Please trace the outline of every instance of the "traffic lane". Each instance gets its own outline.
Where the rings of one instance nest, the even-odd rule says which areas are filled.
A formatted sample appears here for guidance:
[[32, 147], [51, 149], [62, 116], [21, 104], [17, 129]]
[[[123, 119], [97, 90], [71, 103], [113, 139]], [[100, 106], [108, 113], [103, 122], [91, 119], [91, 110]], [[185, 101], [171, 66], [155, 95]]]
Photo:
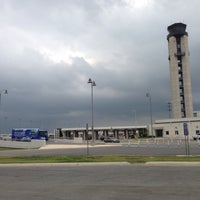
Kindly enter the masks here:
[[61, 199], [103, 200], [101, 199], [108, 200], [134, 199], [175, 200], [184, 200], [188, 199], [199, 200], [199, 186], [200, 178], [198, 175], [200, 172], [199, 166], [184, 166], [180, 165], [174, 166], [162, 166], [134, 165], [126, 164], [128, 165], [101, 165], [95, 164], [87, 165], [75, 164], [73, 165], [40, 165], [0, 166], [0, 176], [1, 180], [0, 185], [0, 189], [1, 199], [30, 200], [36, 199], [41, 200], [46, 199], [50, 200]]
[[[87, 155], [87, 152], [89, 152], [89, 155], [185, 155], [186, 153], [184, 145], [174, 146], [167, 146], [169, 145], [161, 146], [157, 145], [151, 146], [148, 145], [144, 146], [132, 146], [124, 145], [108, 146], [98, 147], [98, 145], [94, 146], [96, 147], [89, 147], [89, 149], [87, 149], [87, 147], [82, 146], [82, 148], [56, 149], [42, 149], [44, 150], [36, 149], [22, 150], [18, 150], [0, 151], [0, 156], [7, 156], [5, 155], [11, 156], [22, 155], [26, 156], [33, 155]], [[191, 145], [190, 148], [190, 155], [200, 155], [200, 146], [195, 145]]]

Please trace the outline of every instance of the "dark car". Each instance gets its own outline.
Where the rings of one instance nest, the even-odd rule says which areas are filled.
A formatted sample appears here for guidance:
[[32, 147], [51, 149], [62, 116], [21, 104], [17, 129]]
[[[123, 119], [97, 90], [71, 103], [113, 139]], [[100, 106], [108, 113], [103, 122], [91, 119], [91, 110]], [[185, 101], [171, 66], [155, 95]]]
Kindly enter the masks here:
[[200, 133], [197, 133], [194, 137], [193, 135], [193, 140], [200, 140]]
[[109, 143], [120, 143], [120, 140], [115, 138], [109, 137], [105, 137], [104, 140], [104, 142]]
[[99, 139], [102, 141], [104, 141], [104, 140], [106, 137], [107, 136], [101, 135]]

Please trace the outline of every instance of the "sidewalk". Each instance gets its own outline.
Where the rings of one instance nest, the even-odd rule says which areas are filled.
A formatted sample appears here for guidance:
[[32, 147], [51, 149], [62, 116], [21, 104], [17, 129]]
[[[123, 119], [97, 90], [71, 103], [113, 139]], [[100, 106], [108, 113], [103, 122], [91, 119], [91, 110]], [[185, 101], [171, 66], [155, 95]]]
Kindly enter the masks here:
[[[51, 149], [74, 149], [81, 148], [85, 148], [88, 146], [85, 144], [48, 144], [40, 148], [40, 150]], [[95, 145], [89, 145], [89, 148], [102, 147], [114, 146], [118, 146], [120, 145], [121, 147], [121, 144], [97, 144]]]

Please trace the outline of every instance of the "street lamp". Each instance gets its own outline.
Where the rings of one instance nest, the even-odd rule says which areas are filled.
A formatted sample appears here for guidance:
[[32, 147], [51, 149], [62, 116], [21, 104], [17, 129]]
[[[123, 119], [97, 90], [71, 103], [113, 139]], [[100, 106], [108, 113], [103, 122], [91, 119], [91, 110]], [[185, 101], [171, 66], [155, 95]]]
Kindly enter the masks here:
[[151, 128], [151, 133], [153, 139], [153, 127], [152, 114], [152, 107], [151, 94], [150, 93], [146, 93], [146, 97], [149, 98], [149, 110], [150, 114]]
[[136, 125], [136, 121], [137, 123], [136, 118], [136, 109], [132, 109], [132, 110], [134, 113], [134, 125]]
[[89, 77], [88, 83], [91, 84], [91, 110], [92, 114], [91, 112], [92, 120], [92, 126], [91, 124], [92, 132], [92, 138], [93, 144], [94, 144], [96, 137], [95, 139], [94, 128], [94, 116], [93, 115], [94, 111], [94, 107], [93, 103], [94, 105], [93, 100], [93, 87], [97, 85], [96, 84], [95, 81], [90, 78]]
[[4, 94], [8, 94], [8, 91], [6, 89], [2, 89], [4, 90], [1, 90], [0, 95], [0, 106], [1, 104], [1, 95]]
[[4, 94], [8, 94], [8, 91], [5, 89], [4, 89], [0, 91], [0, 107], [1, 105], [1, 95]]

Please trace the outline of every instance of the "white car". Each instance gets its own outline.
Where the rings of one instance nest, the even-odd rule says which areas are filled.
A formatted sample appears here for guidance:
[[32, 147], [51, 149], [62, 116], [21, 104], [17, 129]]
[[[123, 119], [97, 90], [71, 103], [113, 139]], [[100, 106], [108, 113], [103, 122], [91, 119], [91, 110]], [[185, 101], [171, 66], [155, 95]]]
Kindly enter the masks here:
[[200, 133], [196, 134], [194, 137], [193, 135], [193, 140], [200, 140]]

